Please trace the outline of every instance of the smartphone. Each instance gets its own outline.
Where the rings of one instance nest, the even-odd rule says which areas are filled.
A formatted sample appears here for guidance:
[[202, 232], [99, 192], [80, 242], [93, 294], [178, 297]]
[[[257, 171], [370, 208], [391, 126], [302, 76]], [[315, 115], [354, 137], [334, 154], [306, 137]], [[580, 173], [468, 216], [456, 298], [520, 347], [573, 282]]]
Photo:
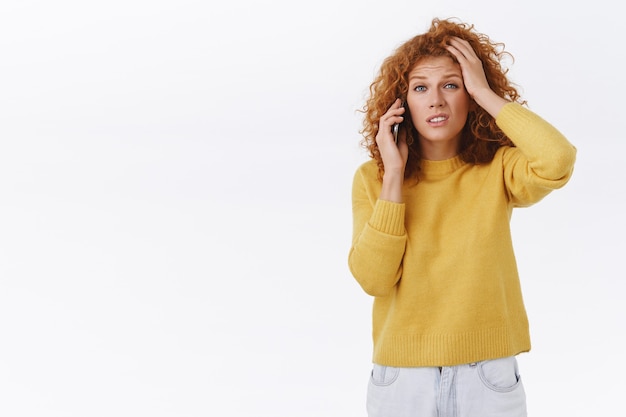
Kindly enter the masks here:
[[393, 132], [395, 143], [398, 144], [398, 138], [399, 124], [397, 123], [393, 125]]
[[[395, 143], [398, 144], [398, 135], [400, 123], [395, 123], [397, 124], [394, 124], [392, 129], [394, 137]], [[405, 108], [405, 106], [405, 102], [403, 101], [401, 105], [401, 107]], [[405, 113], [403, 115], [404, 118], [406, 118], [407, 113], [406, 109], [405, 109]]]

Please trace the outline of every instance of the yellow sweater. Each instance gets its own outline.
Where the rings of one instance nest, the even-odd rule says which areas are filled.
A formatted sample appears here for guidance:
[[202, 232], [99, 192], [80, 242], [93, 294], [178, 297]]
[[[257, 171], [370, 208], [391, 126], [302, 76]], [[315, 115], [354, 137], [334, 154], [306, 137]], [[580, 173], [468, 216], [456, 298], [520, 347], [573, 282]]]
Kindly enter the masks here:
[[349, 268], [358, 282], [367, 293], [374, 296], [373, 315], [373, 362], [390, 366], [448, 366], [514, 355], [530, 349], [528, 321], [523, 301], [510, 232], [510, 218], [514, 207], [528, 206], [539, 201], [551, 191], [564, 186], [572, 174], [576, 150], [556, 129], [531, 111], [515, 103], [509, 103], [501, 110], [495, 122], [517, 146], [500, 148], [491, 163], [480, 165], [467, 164], [458, 157], [442, 161], [423, 161], [419, 182], [405, 181], [402, 204], [380, 200], [381, 183], [377, 178], [377, 167], [373, 159], [361, 165], [355, 174], [353, 186], [353, 241], [349, 256]]

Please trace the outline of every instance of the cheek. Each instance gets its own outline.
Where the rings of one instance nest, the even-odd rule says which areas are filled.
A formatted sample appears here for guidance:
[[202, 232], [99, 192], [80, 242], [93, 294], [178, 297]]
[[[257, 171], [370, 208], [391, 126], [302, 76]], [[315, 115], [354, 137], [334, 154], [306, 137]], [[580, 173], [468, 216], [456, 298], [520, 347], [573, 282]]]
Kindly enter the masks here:
[[469, 112], [471, 105], [472, 101], [467, 93], [466, 93], [461, 97], [459, 97], [459, 105], [465, 112]]
[[[407, 109], [409, 115], [414, 125], [419, 119], [419, 105], [414, 100], [413, 102], [409, 102], [404, 105]], [[405, 111], [405, 117], [407, 113]]]
[[454, 108], [457, 115], [465, 115], [465, 119], [470, 110], [470, 101], [465, 99], [461, 99], [456, 102]]
[[411, 111], [410, 116], [413, 126], [417, 126], [419, 123], [419, 122], [421, 119], [418, 112], [415, 111]]

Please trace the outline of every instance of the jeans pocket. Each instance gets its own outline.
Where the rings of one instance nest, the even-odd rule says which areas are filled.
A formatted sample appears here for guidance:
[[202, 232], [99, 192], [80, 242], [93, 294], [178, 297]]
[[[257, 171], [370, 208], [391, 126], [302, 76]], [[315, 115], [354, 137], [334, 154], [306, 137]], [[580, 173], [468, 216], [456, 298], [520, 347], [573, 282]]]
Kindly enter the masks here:
[[378, 386], [388, 386], [394, 383], [398, 377], [400, 370], [400, 368], [374, 364], [371, 374], [371, 381], [373, 385]]
[[509, 392], [515, 390], [521, 383], [521, 378], [519, 372], [516, 357], [512, 356], [491, 360], [483, 361], [478, 364], [478, 371], [480, 378], [485, 386], [490, 389], [497, 392]]

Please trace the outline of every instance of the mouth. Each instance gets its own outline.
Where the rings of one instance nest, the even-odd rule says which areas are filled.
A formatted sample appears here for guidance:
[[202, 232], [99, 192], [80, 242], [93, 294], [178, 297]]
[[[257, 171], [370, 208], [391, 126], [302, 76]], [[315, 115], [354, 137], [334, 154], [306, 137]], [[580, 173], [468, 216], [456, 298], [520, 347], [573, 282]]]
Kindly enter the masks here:
[[447, 119], [448, 121], [448, 117], [447, 115], [443, 115], [439, 114], [441, 115], [436, 115], [428, 119], [427, 122], [431, 124], [438, 124], [446, 121]]

